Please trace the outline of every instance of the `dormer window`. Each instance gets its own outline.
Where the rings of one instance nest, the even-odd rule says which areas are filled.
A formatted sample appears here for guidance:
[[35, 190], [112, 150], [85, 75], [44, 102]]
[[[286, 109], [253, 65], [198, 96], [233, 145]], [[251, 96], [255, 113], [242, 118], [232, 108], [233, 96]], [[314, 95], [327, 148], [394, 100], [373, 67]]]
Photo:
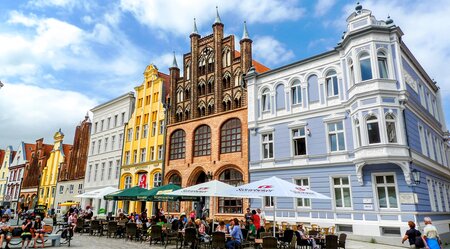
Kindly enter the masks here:
[[382, 51], [379, 51], [377, 54], [378, 65], [379, 73], [379, 77], [383, 79], [387, 79], [388, 77], [388, 69], [387, 58], [386, 54]]
[[372, 72], [370, 55], [366, 52], [365, 52], [361, 54], [359, 58], [360, 68], [361, 77], [361, 81], [364, 81], [372, 79]]

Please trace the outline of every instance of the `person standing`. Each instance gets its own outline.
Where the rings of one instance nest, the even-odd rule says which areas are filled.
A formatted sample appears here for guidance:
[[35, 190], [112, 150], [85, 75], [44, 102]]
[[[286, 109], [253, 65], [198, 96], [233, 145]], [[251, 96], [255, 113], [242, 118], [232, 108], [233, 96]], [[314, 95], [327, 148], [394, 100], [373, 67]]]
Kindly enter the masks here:
[[438, 232], [435, 226], [433, 224], [432, 226], [432, 221], [430, 217], [425, 217], [424, 220], [425, 225], [424, 229], [423, 236], [424, 243], [426, 248], [433, 249], [442, 249], [441, 243]]
[[257, 212], [260, 218], [260, 230], [259, 228], [258, 233], [265, 232], [265, 227], [264, 229], [266, 221], [265, 213], [261, 211], [260, 207], [259, 209], [258, 207]]
[[245, 226], [248, 230], [249, 224], [250, 219], [251, 221], [252, 213], [250, 212], [250, 208], [247, 208], [246, 211], [245, 215], [244, 213]]
[[[261, 220], [259, 215], [257, 214], [256, 210], [252, 210], [252, 214], [251, 219], [252, 220], [257, 232], [260, 230], [261, 224], [260, 220]], [[256, 235], [255, 233], [254, 235]]]
[[411, 248], [423, 248], [424, 246], [425, 245], [420, 245], [420, 243], [423, 244], [420, 231], [416, 230], [415, 227], [415, 223], [412, 221], [408, 221], [408, 225], [410, 229], [406, 231], [406, 232], [402, 240], [402, 244], [407, 240], [409, 241], [410, 247]]

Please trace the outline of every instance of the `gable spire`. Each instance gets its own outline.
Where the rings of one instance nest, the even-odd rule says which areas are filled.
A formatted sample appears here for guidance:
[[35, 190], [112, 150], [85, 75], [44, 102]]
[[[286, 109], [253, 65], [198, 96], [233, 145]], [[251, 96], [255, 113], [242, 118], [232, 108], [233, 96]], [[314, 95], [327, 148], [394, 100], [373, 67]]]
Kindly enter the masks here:
[[173, 60], [172, 67], [174, 68], [178, 68], [177, 62], [174, 50], [173, 52]]
[[247, 28], [246, 21], [244, 21], [244, 26], [242, 39], [240, 40], [249, 39], [250, 39]]
[[218, 24], [222, 23], [221, 20], [218, 9], [218, 6], [216, 6], [216, 16], [214, 24]]
[[196, 23], [196, 18], [194, 18], [194, 21], [193, 30], [191, 34], [195, 34], [198, 35], [199, 34], [198, 31]]

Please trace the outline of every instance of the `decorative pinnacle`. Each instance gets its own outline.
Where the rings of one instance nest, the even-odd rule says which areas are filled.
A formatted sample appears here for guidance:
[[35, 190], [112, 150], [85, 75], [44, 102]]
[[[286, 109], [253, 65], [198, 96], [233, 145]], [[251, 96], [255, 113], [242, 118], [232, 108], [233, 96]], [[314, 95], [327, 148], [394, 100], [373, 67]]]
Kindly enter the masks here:
[[250, 39], [247, 28], [246, 21], [244, 21], [244, 26], [242, 39], [240, 40], [246, 39]]
[[216, 6], [216, 16], [214, 24], [221, 23], [222, 23], [221, 20], [218, 9], [218, 6]]
[[178, 68], [177, 62], [174, 50], [173, 52], [173, 60], [172, 67], [174, 68]]
[[193, 30], [191, 34], [197, 34], [198, 35], [199, 34], [198, 31], [196, 23], [196, 18], [194, 18], [194, 23]]

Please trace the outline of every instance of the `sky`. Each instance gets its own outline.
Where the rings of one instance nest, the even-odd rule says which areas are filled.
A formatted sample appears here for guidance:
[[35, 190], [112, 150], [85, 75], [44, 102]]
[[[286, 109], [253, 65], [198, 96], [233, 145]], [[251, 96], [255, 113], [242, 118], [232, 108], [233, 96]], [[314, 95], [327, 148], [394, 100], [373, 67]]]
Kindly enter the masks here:
[[[168, 72], [175, 51], [180, 63], [182, 54], [189, 51], [189, 37], [195, 17], [201, 36], [211, 34], [217, 5], [225, 28], [225, 35], [234, 34], [238, 40], [242, 36], [243, 22], [247, 21], [248, 30], [253, 42], [253, 57], [270, 68], [274, 68], [333, 49], [337, 45], [346, 26], [345, 18], [354, 11], [355, 1], [332, 0], [134, 0], [25, 0], [21, 1], [0, 1], [0, 79], [4, 85], [0, 90], [0, 149], [9, 145], [17, 147], [21, 140], [32, 143], [43, 136], [45, 142], [51, 144], [53, 135], [60, 127], [66, 135], [65, 143], [72, 143], [75, 127], [94, 106], [128, 92], [141, 83], [145, 66], [152, 62], [163, 72]], [[372, 10], [375, 17], [384, 21], [389, 14], [396, 24], [404, 31], [404, 41], [430, 76], [436, 80], [441, 89], [447, 122], [450, 122], [450, 71], [448, 65], [450, 58], [450, 2], [446, 0], [423, 1], [419, 0], [369, 0], [360, 2], [364, 8]]]

